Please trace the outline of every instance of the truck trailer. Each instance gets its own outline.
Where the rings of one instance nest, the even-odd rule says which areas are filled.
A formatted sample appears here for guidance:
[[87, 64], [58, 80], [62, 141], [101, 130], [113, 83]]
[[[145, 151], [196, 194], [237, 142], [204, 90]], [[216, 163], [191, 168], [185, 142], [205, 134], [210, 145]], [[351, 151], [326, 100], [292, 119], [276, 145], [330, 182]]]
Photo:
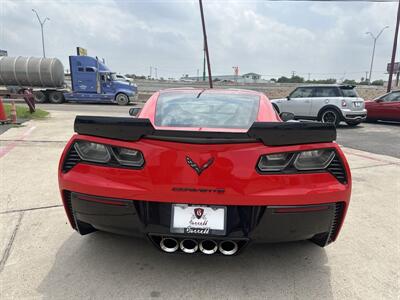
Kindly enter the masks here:
[[48, 58], [20, 57], [0, 57], [0, 87], [0, 95], [5, 96], [13, 92], [29, 89], [33, 92], [36, 102], [41, 103], [49, 102], [59, 104], [65, 101], [101, 103], [116, 103], [120, 105], [126, 105], [134, 101], [137, 97], [137, 86], [134, 84], [118, 80], [115, 73], [110, 70], [104, 63], [93, 57], [87, 56], [69, 56], [70, 72], [66, 77], [64, 73], [64, 67], [60, 60], [56, 58]]

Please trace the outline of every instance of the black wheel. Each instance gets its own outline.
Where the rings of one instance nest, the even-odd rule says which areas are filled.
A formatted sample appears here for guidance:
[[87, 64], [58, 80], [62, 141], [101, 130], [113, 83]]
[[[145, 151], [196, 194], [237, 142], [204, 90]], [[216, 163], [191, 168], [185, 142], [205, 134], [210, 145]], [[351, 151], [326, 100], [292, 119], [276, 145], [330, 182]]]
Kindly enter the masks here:
[[47, 95], [44, 93], [40, 91], [36, 91], [33, 93], [35, 98], [35, 103], [43, 103], [47, 102], [48, 98], [47, 100]]
[[358, 121], [346, 121], [347, 125], [351, 127], [354, 127], [360, 124], [362, 122]]
[[118, 105], [128, 105], [129, 103], [129, 99], [127, 95], [121, 93], [116, 95], [116, 101]]
[[64, 102], [64, 96], [62, 92], [54, 91], [55, 92], [51, 92], [49, 96], [49, 101], [52, 103], [56, 104], [60, 104]]
[[339, 125], [340, 121], [341, 121], [340, 116], [334, 109], [328, 109], [324, 111], [323, 111], [321, 115], [321, 122], [326, 123], [330, 123], [335, 125], [335, 126]]

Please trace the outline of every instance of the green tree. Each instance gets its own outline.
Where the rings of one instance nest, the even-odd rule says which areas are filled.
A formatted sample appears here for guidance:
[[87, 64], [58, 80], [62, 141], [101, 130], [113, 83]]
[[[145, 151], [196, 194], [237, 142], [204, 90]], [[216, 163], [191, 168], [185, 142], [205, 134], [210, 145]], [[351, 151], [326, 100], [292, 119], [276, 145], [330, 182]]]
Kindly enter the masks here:
[[384, 85], [384, 81], [382, 80], [376, 80], [374, 81], [370, 84], [377, 86], [383, 86]]

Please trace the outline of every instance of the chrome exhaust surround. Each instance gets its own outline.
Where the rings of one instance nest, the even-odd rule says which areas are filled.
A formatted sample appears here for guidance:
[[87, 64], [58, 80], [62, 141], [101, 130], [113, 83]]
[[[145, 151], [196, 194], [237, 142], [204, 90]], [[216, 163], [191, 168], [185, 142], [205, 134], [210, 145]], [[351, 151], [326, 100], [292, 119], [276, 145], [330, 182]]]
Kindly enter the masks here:
[[238, 245], [235, 241], [229, 240], [224, 240], [219, 243], [219, 251], [224, 255], [228, 255], [226, 256], [233, 255], [238, 251]]
[[218, 249], [218, 243], [212, 240], [204, 240], [200, 242], [199, 246], [200, 250], [202, 253], [210, 255], [215, 253]]
[[183, 239], [180, 243], [180, 249], [185, 253], [191, 254], [194, 253], [198, 250], [198, 245], [197, 241], [196, 241], [192, 239]]
[[178, 241], [175, 239], [170, 237], [166, 237], [161, 239], [160, 244], [161, 249], [165, 252], [172, 253], [178, 250], [179, 246]]

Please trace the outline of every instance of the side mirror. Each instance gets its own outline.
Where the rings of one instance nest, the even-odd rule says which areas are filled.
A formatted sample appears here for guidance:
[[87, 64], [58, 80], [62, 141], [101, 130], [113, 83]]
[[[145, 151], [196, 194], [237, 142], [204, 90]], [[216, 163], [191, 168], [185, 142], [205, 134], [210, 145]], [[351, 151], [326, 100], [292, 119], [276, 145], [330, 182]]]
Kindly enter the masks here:
[[382, 99], [378, 99], [374, 101], [377, 103], [382, 103], [384, 101]]
[[130, 108], [129, 111], [129, 115], [135, 117], [140, 113], [141, 109], [142, 108], [135, 107], [134, 108]]
[[287, 96], [286, 99], [289, 100], [290, 100], [290, 96]]
[[279, 114], [279, 115], [282, 120], [282, 121], [286, 122], [292, 120], [294, 120], [295, 116], [293, 113], [287, 112], [283, 112]]

